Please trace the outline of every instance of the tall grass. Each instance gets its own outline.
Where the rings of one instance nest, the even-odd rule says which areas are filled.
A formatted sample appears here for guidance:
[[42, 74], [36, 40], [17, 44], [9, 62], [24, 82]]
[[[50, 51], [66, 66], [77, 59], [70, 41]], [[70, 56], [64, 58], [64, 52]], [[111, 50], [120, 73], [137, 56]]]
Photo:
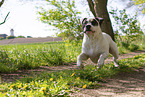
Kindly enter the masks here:
[[13, 72], [19, 69], [29, 69], [36, 68], [43, 65], [51, 66], [62, 65], [67, 65], [67, 64], [72, 62], [76, 62], [76, 58], [81, 51], [81, 44], [75, 45], [70, 44], [63, 42], [53, 42], [51, 43], [47, 43], [35, 44], [15, 45], [1, 46], [0, 51], [0, 68], [0, 72]]
[[116, 36], [116, 43], [120, 54], [132, 52], [130, 51], [141, 50], [145, 49], [145, 35], [143, 35], [141, 36], [135, 37], [137, 38], [133, 40], [135, 41], [128, 42], [128, 39], [127, 41], [126, 36]]

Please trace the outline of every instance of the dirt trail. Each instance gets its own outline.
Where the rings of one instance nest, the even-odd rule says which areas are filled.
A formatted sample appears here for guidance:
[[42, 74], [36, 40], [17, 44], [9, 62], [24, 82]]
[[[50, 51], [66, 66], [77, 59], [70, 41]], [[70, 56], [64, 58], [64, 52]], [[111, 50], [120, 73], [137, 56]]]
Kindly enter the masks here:
[[[70, 96], [75, 97], [124, 97], [145, 97], [145, 68], [141, 68], [139, 69], [138, 69], [133, 73], [132, 74], [122, 73], [115, 77], [110, 79], [106, 79], [106, 83], [99, 83], [103, 86], [97, 89], [83, 89], [79, 92], [78, 93], [74, 93]], [[40, 68], [32, 70], [28, 70], [20, 71], [13, 73], [6, 74], [2, 73], [0, 73], [1, 77], [1, 81], [4, 82], [11, 82], [21, 78], [25, 75], [30, 75], [33, 71], [33, 75], [34, 73], [38, 73], [44, 71], [50, 72], [51, 71], [60, 70], [69, 69], [73, 69], [77, 67], [76, 65], [71, 65], [67, 66], [54, 66], [50, 67], [46, 66], [41, 66]], [[120, 55], [119, 60], [126, 58], [130, 58], [136, 55], [143, 53], [145, 53], [145, 50], [141, 51], [131, 52], [127, 54], [124, 54]], [[105, 63], [111, 62], [112, 60], [112, 58], [107, 58], [109, 59], [106, 59]], [[87, 63], [92, 64], [94, 63], [90, 63], [90, 60], [88, 60]]]
[[[121, 73], [116, 76], [115, 77], [110, 79], [106, 79], [106, 82], [104, 83], [99, 83], [103, 86], [97, 89], [82, 89], [80, 92], [72, 94], [71, 96], [74, 97], [145, 97], [145, 68], [141, 68], [139, 69], [138, 69], [134, 72], [130, 74], [125, 73]], [[119, 59], [129, 58], [142, 53], [145, 53], [145, 51], [135, 51], [137, 52], [133, 52], [126, 54], [121, 55]], [[110, 58], [106, 60], [107, 63], [110, 62]]]
[[125, 72], [125, 74], [123, 73], [115, 77], [116, 78], [108, 79], [107, 78], [106, 83], [99, 83], [103, 86], [97, 89], [84, 89], [77, 93], [72, 94], [72, 97], [145, 97], [145, 68], [140, 68], [142, 69], [139, 69], [135, 72], [131, 74], [127, 74]]

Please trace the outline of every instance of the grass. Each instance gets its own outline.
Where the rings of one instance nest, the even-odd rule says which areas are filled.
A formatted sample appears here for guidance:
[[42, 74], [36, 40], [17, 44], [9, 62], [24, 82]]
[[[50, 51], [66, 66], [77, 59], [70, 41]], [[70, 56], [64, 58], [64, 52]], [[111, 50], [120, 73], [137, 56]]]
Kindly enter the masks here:
[[51, 66], [65, 65], [69, 64], [73, 62], [76, 62], [76, 58], [81, 52], [81, 44], [80, 44], [73, 46], [70, 44], [63, 42], [53, 42], [51, 43], [47, 43], [35, 44], [15, 45], [11, 45], [1, 46], [0, 51], [0, 72], [14, 72], [21, 69], [30, 69], [37, 68], [44, 65]]
[[38, 75], [36, 74], [32, 76], [23, 76], [25, 77], [12, 83], [2, 83], [0, 86], [0, 96], [2, 97], [7, 96], [5, 97], [14, 96], [21, 96], [28, 97], [28, 96], [32, 97], [37, 96], [37, 97], [42, 96], [50, 96], [48, 97], [56, 96], [60, 96], [64, 97], [65, 96], [69, 96], [69, 92], [70, 93], [76, 90], [76, 87], [81, 88], [89, 88], [87, 89], [94, 88], [92, 89], [97, 88], [101, 86], [99, 83], [101, 81], [102, 83], [104, 79], [110, 77], [112, 77], [123, 72], [130, 73], [132, 73], [134, 70], [145, 66], [145, 54], [141, 54], [141, 55], [134, 56], [133, 58], [125, 59], [119, 61], [120, 68], [115, 68], [113, 64], [114, 63], [107, 64], [101, 69], [97, 70], [95, 65], [87, 65], [84, 70], [68, 70], [49, 72], [42, 72], [39, 74]]
[[[41, 66], [50, 66], [67, 65], [72, 63], [76, 63], [77, 59], [77, 57], [81, 52], [81, 43], [76, 44], [63, 42], [62, 41], [60, 42], [56, 42], [40, 43], [24, 44], [8, 45], [4, 45], [0, 46], [0, 72], [14, 72], [21, 69], [32, 69], [37, 68]], [[128, 53], [128, 52], [140, 49], [145, 49], [144, 44], [145, 46], [145, 37], [143, 36], [142, 35], [142, 39], [137, 40], [137, 42], [133, 41], [135, 42], [129, 43], [125, 42], [125, 39], [122, 38], [122, 40], [121, 42], [118, 37], [116, 40], [117, 44], [120, 54], [124, 53]], [[140, 40], [142, 41], [139, 41]]]
[[145, 35], [141, 35], [143, 36], [135, 37], [137, 38], [133, 40], [135, 41], [131, 41], [131, 39], [128, 40], [127, 41], [126, 36], [119, 36], [121, 37], [117, 36], [116, 37], [116, 43], [120, 54], [128, 53], [132, 51], [141, 50], [145, 49]]
[[[25, 77], [12, 83], [1, 83], [0, 88], [0, 97], [19, 96], [25, 96], [23, 97], [32, 96], [51, 96], [63, 96], [61, 97], [67, 96], [77, 88], [75, 87], [82, 88], [97, 88], [101, 86], [99, 83], [101, 81], [102, 83], [105, 78], [112, 77], [122, 72], [132, 73], [134, 70], [143, 66], [145, 66], [145, 54], [141, 54], [143, 55], [138, 55], [132, 58], [120, 60], [119, 63], [120, 67], [119, 69], [114, 67], [113, 63], [106, 64], [102, 69], [97, 70], [95, 65], [87, 65], [84, 70], [67, 70], [51, 72], [41, 72], [39, 75], [35, 74], [32, 76], [23, 76]], [[77, 56], [81, 53], [81, 43], [75, 44], [75, 45], [70, 43], [60, 42], [52, 42], [48, 43], [26, 44], [21, 45], [17, 44], [18, 45], [8, 45], [0, 46], [0, 71], [1, 73], [5, 73], [14, 72], [21, 69], [32, 69], [37, 68], [40, 66], [52, 66], [67, 65], [77, 61], [76, 60]], [[117, 43], [120, 53], [126, 53], [137, 48], [132, 44], [131, 45], [125, 44], [119, 44], [120, 42]], [[138, 49], [144, 49], [144, 41], [135, 44], [139, 46]]]

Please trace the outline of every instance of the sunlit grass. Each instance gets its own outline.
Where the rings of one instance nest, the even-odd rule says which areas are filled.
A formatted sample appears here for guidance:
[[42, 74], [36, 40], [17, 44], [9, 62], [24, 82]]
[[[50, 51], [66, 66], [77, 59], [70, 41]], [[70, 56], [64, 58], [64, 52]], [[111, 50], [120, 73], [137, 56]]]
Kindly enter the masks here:
[[24, 78], [12, 83], [2, 83], [0, 86], [0, 95], [1, 97], [8, 96], [19, 96], [17, 97], [26, 96], [24, 97], [33, 96], [41, 97], [44, 96], [50, 96], [48, 97], [55, 96], [69, 96], [69, 93], [76, 91], [76, 87], [81, 88], [89, 88], [87, 89], [94, 88], [92, 89], [97, 88], [101, 86], [99, 83], [100, 81], [103, 82], [105, 78], [114, 77], [114, 76], [123, 72], [126, 73], [131, 73], [135, 71], [133, 70], [143, 67], [145, 67], [145, 54], [141, 54], [141, 55], [134, 56], [133, 58], [124, 59], [119, 61], [119, 64], [120, 68], [116, 68], [113, 63], [106, 64], [102, 69], [96, 69], [96, 66], [92, 65], [89, 65], [85, 66], [84, 70], [68, 70], [49, 72], [45, 71], [38, 74], [34, 74], [30, 76], [24, 76]]
[[[77, 43], [79, 44], [74, 43], [70, 43], [61, 41], [60, 42], [56, 42], [40, 43], [24, 44], [6, 45], [1, 45], [0, 48], [0, 72], [14, 72], [21, 69], [31, 69], [38, 68], [41, 66], [52, 66], [67, 65], [72, 63], [76, 63], [77, 59], [77, 57], [81, 52], [81, 42]], [[118, 48], [120, 54], [125, 53], [129, 53], [127, 52], [133, 51], [137, 49], [144, 49], [144, 38], [143, 36], [142, 41], [133, 43], [132, 44], [128, 44], [125, 42], [120, 42], [120, 41], [116, 39], [117, 44]]]
[[14, 45], [9, 45], [1, 46], [0, 51], [0, 72], [13, 72], [22, 69], [29, 69], [38, 68], [38, 67], [43, 65], [52, 66], [65, 65], [69, 64], [73, 62], [76, 62], [76, 57], [80, 54], [81, 50], [81, 46], [80, 42], [78, 45], [69, 44], [64, 42], [54, 42], [50, 43], [46, 43], [36, 44], [32, 44]]

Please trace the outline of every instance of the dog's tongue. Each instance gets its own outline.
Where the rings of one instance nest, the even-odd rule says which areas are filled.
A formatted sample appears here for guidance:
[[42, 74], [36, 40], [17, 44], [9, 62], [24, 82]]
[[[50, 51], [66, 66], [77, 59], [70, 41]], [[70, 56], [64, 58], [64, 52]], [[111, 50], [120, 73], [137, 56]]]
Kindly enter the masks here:
[[86, 31], [87, 35], [88, 34], [92, 33], [92, 31]]

